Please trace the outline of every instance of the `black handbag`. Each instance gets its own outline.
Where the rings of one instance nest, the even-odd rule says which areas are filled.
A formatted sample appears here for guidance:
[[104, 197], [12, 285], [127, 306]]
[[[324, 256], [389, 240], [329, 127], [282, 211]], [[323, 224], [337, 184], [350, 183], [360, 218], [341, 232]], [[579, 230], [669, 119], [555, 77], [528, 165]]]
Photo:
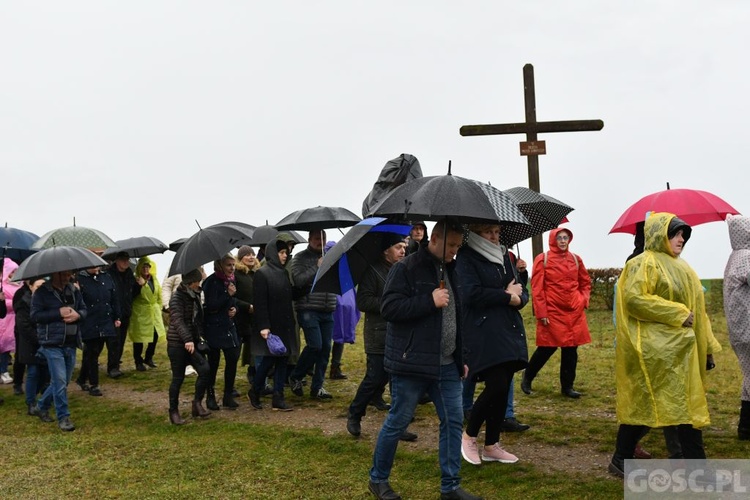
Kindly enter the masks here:
[[208, 344], [205, 340], [205, 339], [199, 337], [199, 338], [195, 343], [195, 347], [196, 351], [202, 354], [207, 354], [210, 349], [209, 345]]

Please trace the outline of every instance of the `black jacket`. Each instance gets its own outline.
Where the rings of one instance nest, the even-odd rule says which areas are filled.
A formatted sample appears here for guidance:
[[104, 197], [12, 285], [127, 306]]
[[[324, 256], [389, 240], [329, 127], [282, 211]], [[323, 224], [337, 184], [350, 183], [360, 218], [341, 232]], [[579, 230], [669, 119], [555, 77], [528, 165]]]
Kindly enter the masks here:
[[[437, 259], [426, 248], [422, 248], [416, 253], [408, 256], [394, 265], [389, 273], [382, 299], [381, 314], [388, 321], [384, 365], [387, 371], [393, 374], [438, 379], [440, 375], [441, 361], [441, 343], [443, 310], [436, 307], [432, 297], [432, 292], [439, 287], [440, 278]], [[457, 321], [456, 346], [453, 356], [458, 374], [463, 375], [463, 363], [460, 321]], [[457, 290], [459, 277], [454, 271], [455, 263], [450, 263], [445, 266], [447, 275], [453, 290]], [[455, 300], [456, 318], [460, 319], [460, 300]]]
[[15, 313], [15, 325], [14, 330], [16, 342], [16, 354], [18, 361], [24, 364], [37, 364], [38, 360], [35, 355], [39, 347], [36, 330], [36, 326], [31, 320], [30, 314], [32, 293], [29, 287], [25, 283], [15, 294], [13, 298], [13, 309]]
[[182, 347], [189, 342], [197, 342], [203, 335], [203, 329], [204, 317], [200, 294], [192, 291], [185, 285], [181, 283], [173, 293], [169, 305], [169, 327], [167, 333], [167, 343], [168, 347]]
[[203, 283], [204, 307], [204, 331], [205, 339], [212, 349], [226, 349], [239, 346], [240, 342], [238, 338], [234, 319], [229, 317], [229, 311], [232, 307], [236, 307], [236, 300], [228, 293], [226, 284], [213, 273]]
[[249, 310], [249, 306], [254, 302], [254, 283], [255, 271], [250, 269], [238, 260], [235, 272], [236, 288], [237, 290], [235, 295], [237, 311], [234, 319], [239, 338], [243, 342], [248, 342], [254, 330], [253, 325], [254, 315]]
[[141, 288], [137, 283], [132, 269], [127, 269], [121, 273], [117, 268], [117, 264], [113, 262], [108, 271], [115, 285], [117, 296], [117, 300], [120, 307], [120, 319], [124, 322], [128, 322], [132, 312], [132, 301], [140, 294]]
[[296, 254], [292, 260], [291, 269], [292, 280], [295, 287], [301, 289], [305, 294], [295, 302], [295, 310], [311, 310], [325, 312], [332, 312], [336, 309], [337, 303], [337, 299], [335, 294], [323, 292], [319, 292], [309, 293], [318, 269], [317, 263], [322, 254], [321, 252], [316, 252], [309, 247], [304, 250]]
[[517, 281], [523, 285], [520, 306], [513, 306], [509, 304], [511, 296], [505, 290], [515, 277], [514, 264], [511, 260], [509, 254], [505, 254], [504, 267], [489, 261], [473, 249], [467, 246], [459, 250], [456, 261], [457, 271], [461, 277], [461, 284], [457, 287], [462, 307], [461, 321], [466, 359], [470, 372], [468, 377], [476, 378], [477, 374], [490, 367], [503, 363], [512, 363], [516, 371], [526, 367], [528, 359], [527, 341], [523, 321], [519, 310], [528, 303], [529, 297], [524, 278], [528, 280], [528, 274], [524, 273]]
[[94, 275], [90, 274], [86, 271], [81, 271], [77, 277], [81, 293], [88, 310], [87, 318], [81, 322], [81, 336], [84, 341], [104, 337], [112, 337], [117, 334], [114, 322], [120, 319], [121, 313], [119, 301], [114, 281], [108, 273], [104, 272]]
[[357, 287], [356, 300], [358, 309], [365, 313], [364, 326], [364, 348], [366, 354], [384, 355], [387, 323], [380, 313], [381, 307], [381, 301], [388, 275], [392, 265], [383, 259], [369, 268], [362, 277]]

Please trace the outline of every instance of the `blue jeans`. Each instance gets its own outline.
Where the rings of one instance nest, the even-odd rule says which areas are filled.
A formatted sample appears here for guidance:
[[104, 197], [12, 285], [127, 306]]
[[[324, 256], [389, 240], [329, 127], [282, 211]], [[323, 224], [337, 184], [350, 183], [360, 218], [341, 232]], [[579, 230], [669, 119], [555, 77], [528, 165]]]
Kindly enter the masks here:
[[[464, 380], [462, 399], [463, 411], [471, 410], [473, 407], [476, 382], [467, 380]], [[508, 395], [508, 399], [504, 419], [515, 418], [514, 407], [514, 384], [512, 378]]]
[[417, 405], [421, 396], [427, 392], [431, 397], [440, 420], [439, 431], [439, 462], [441, 470], [441, 492], [446, 493], [457, 489], [460, 485], [461, 445], [463, 423], [462, 400], [462, 385], [456, 364], [441, 365], [440, 379], [436, 380], [424, 378], [396, 375], [391, 375], [391, 409], [378, 436], [370, 476], [371, 482], [380, 483], [388, 481], [393, 464], [399, 439], [410, 423]]
[[58, 421], [70, 416], [67, 394], [67, 386], [71, 379], [76, 361], [76, 347], [47, 347], [43, 346], [38, 349], [46, 357], [50, 378], [50, 384], [40, 398], [38, 404], [40, 411], [44, 412], [48, 411], [54, 401], [56, 416]]
[[332, 312], [327, 312], [307, 310], [300, 310], [297, 314], [298, 323], [303, 330], [306, 344], [298, 360], [294, 370], [289, 377], [296, 380], [302, 380], [310, 368], [314, 367], [311, 385], [311, 394], [315, 395], [319, 389], [323, 387], [328, 360], [330, 355], [334, 321]]

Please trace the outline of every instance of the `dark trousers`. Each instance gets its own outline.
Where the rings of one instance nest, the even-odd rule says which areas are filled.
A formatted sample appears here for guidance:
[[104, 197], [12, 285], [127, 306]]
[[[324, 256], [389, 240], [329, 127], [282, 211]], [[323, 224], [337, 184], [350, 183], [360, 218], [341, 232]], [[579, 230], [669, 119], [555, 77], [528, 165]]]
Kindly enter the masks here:
[[99, 378], [98, 361], [105, 344], [105, 337], [84, 340], [84, 346], [80, 372], [77, 381], [81, 385], [88, 381], [92, 387], [99, 385]]
[[194, 401], [201, 401], [205, 394], [208, 384], [208, 379], [210, 370], [208, 362], [204, 356], [199, 353], [195, 352], [191, 355], [184, 347], [168, 347], [167, 352], [170, 362], [172, 374], [172, 378], [169, 389], [169, 411], [177, 410], [179, 406], [179, 393], [185, 377], [185, 370], [188, 365], [192, 365], [197, 373], [197, 378], [195, 384], [195, 390]]
[[121, 326], [115, 329], [117, 333], [113, 340], [107, 343], [108, 353], [108, 371], [116, 368], [119, 369], [124, 349], [125, 341], [126, 341], [130, 318], [121, 319]]
[[479, 375], [485, 382], [483, 390], [474, 403], [470, 418], [467, 424], [466, 431], [467, 435], [474, 437], [478, 436], [482, 424], [486, 422], [485, 437], [485, 445], [489, 446], [498, 442], [502, 423], [504, 419], [508, 399], [508, 395], [514, 372], [512, 366], [506, 362], [482, 371]]
[[349, 407], [348, 417], [360, 419], [366, 415], [366, 408], [370, 401], [377, 398], [382, 398], [385, 388], [389, 381], [389, 375], [384, 368], [384, 355], [380, 354], [366, 354], [366, 372]]
[[[577, 350], [577, 346], [571, 347], [561, 347], [560, 378], [560, 382], [562, 390], [572, 389], [575, 382], [578, 357]], [[557, 349], [557, 347], [551, 347], [542, 346], [537, 347], [530, 360], [525, 372], [525, 378], [532, 381]]]
[[332, 367], [340, 367], [342, 360], [344, 348], [344, 343], [339, 343], [333, 342], [331, 350], [331, 363], [330, 363]]
[[241, 350], [241, 346], [222, 349], [210, 349], [208, 356], [208, 362], [210, 367], [209, 380], [209, 387], [213, 389], [215, 386], [221, 353], [223, 352], [225, 361], [224, 380], [224, 397], [231, 397], [233, 391], [239, 357]]
[[[25, 364], [20, 362], [17, 353], [14, 355], [13, 366], [13, 385], [16, 387], [22, 387], [26, 366]], [[16, 345], [18, 345], [18, 341], [16, 341]]]
[[[693, 427], [688, 424], [683, 424], [669, 429], [676, 429], [677, 435], [684, 459], [705, 459], [706, 457], [702, 437], [702, 431]], [[635, 425], [621, 424], [618, 430], [616, 446], [615, 457], [624, 460], [633, 458], [635, 448], [639, 440], [645, 435], [649, 428], [645, 426]]]
[[144, 343], [133, 343], [133, 352], [134, 360], [136, 364], [142, 364], [146, 360], [152, 360], [155, 352], [156, 346], [158, 339], [158, 333], [154, 329], [154, 334], [153, 341], [147, 344], [145, 353], [145, 357], [142, 356]]
[[286, 382], [286, 371], [288, 360], [288, 356], [262, 356], [260, 363], [257, 364], [253, 384], [253, 389], [259, 396], [265, 387], [265, 380], [272, 368], [273, 370], [273, 392], [283, 396], [284, 392], [284, 386]]

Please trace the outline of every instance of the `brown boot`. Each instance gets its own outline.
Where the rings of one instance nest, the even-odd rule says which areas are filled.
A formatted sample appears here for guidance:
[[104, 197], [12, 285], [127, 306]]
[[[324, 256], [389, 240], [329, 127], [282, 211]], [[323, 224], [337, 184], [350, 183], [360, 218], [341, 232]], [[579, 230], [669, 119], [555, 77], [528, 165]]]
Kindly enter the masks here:
[[197, 400], [192, 400], [192, 417], [195, 418], [199, 417], [201, 418], [205, 418], [211, 415], [211, 412], [203, 408], [201, 401]]
[[169, 413], [170, 422], [174, 425], [181, 425], [185, 424], [185, 422], [180, 415], [179, 410], [174, 409], [176, 410], [170, 410]]
[[341, 372], [341, 365], [331, 365], [329, 377], [333, 380], [341, 380], [346, 379], [349, 377], [348, 376]]

